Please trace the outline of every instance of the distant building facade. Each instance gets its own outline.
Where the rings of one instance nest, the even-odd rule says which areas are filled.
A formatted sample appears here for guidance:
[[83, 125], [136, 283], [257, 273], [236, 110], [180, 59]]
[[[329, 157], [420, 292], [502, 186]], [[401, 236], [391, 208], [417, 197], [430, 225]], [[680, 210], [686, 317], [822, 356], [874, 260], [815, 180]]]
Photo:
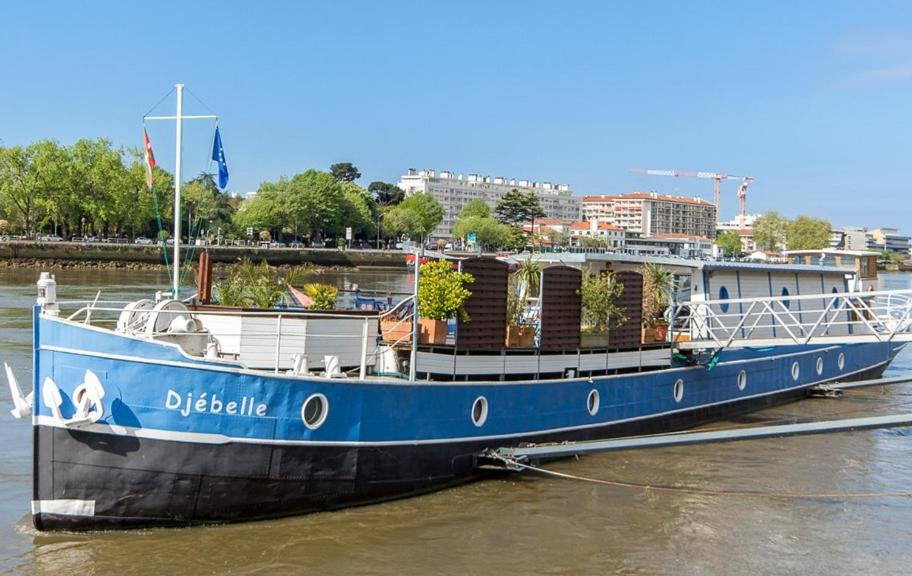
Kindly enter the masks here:
[[868, 231], [868, 236], [869, 240], [868, 249], [873, 249], [879, 251], [886, 251], [892, 253], [901, 255], [905, 258], [909, 258], [910, 252], [910, 236], [899, 233], [899, 230], [894, 228], [879, 228]]
[[753, 226], [757, 219], [762, 216], [759, 214], [745, 214], [743, 227], [737, 218], [726, 222], [719, 222], [717, 225], [717, 233], [732, 231], [738, 234], [741, 242], [741, 249], [743, 253], [750, 254], [756, 251], [756, 245], [754, 238]]
[[594, 220], [621, 227], [630, 232], [635, 232], [647, 237], [669, 234], [679, 234], [696, 237], [711, 238], [715, 237], [718, 208], [710, 202], [700, 198], [693, 198], [665, 195], [652, 192], [634, 192], [628, 194], [587, 196], [583, 197], [582, 208], [583, 220]]
[[581, 246], [584, 245], [584, 238], [595, 240], [597, 245], [613, 251], [623, 251], [626, 245], [626, 231], [624, 228], [593, 219], [587, 222], [583, 221], [575, 222], [570, 225], [569, 233], [573, 245]]
[[435, 238], [452, 238], [452, 231], [459, 213], [471, 200], [480, 199], [493, 209], [497, 202], [507, 193], [514, 189], [524, 193], [532, 192], [536, 194], [547, 217], [577, 222], [580, 216], [581, 198], [573, 195], [570, 185], [511, 179], [470, 174], [466, 176], [448, 171], [422, 170], [408, 169], [405, 175], [401, 177], [397, 185], [409, 195], [417, 193], [428, 193], [440, 203], [444, 210], [443, 220], [431, 235]]
[[830, 246], [838, 249], [862, 251], [866, 250], [879, 252], [886, 251], [901, 255], [905, 258], [910, 258], [910, 236], [900, 233], [898, 229], [892, 228], [881, 228], [869, 230], [865, 228], [851, 227], [845, 227], [839, 231], [834, 231]]

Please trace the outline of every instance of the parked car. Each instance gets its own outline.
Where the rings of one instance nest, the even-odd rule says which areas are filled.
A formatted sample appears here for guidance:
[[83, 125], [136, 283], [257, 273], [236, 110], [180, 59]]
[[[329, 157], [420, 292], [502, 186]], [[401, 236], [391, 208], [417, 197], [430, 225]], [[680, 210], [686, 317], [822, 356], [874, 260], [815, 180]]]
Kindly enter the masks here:
[[40, 241], [51, 242], [59, 242], [63, 240], [63, 238], [55, 234], [53, 234], [49, 235], [43, 236], [39, 238]]
[[299, 241], [294, 241], [289, 244], [290, 249], [291, 248], [296, 248], [300, 249], [305, 247], [303, 243]]
[[324, 241], [322, 240], [312, 240], [310, 244], [311, 248], [324, 248], [326, 245]]
[[352, 242], [352, 247], [356, 249], [369, 249], [370, 247], [369, 243], [365, 240], [357, 240]]
[[282, 242], [278, 241], [273, 241], [269, 243], [269, 247], [272, 248], [282, 248], [286, 247], [286, 244]]
[[153, 240], [150, 239], [145, 237], [137, 237], [134, 241], [135, 244], [142, 245], [149, 245], [153, 244]]

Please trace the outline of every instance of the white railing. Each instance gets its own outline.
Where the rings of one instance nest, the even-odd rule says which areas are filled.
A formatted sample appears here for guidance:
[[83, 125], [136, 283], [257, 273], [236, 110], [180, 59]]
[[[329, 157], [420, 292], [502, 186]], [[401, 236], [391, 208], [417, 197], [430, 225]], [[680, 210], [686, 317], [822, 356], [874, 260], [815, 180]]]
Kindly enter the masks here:
[[[186, 308], [182, 306], [172, 309], [155, 309], [133, 310], [129, 322], [121, 326], [121, 332], [161, 341], [173, 341], [187, 350], [183, 343], [195, 336], [214, 339], [218, 344], [218, 358], [236, 360], [251, 368], [270, 369], [276, 373], [291, 369], [296, 371], [301, 368], [303, 356], [305, 372], [308, 367], [320, 368], [328, 355], [338, 357], [341, 366], [356, 370], [360, 379], [366, 378], [368, 365], [375, 364], [379, 355], [379, 314], [371, 311], [356, 310], [346, 314], [331, 311], [265, 310], [222, 309], [207, 306]], [[103, 303], [80, 301], [57, 303], [63, 309], [79, 308], [65, 316], [66, 321], [88, 324], [115, 329], [115, 323], [126, 310], [128, 302], [107, 302]], [[197, 331], [194, 325], [189, 331], [171, 330], [172, 321], [179, 316], [200, 321], [203, 331]], [[198, 345], [192, 353], [201, 354]]]
[[711, 300], [694, 300], [675, 306], [669, 339], [681, 348], [721, 348], [740, 345], [780, 344], [784, 341], [799, 344], [826, 341], [850, 342], [906, 340], [912, 339], [912, 290], [877, 291]]

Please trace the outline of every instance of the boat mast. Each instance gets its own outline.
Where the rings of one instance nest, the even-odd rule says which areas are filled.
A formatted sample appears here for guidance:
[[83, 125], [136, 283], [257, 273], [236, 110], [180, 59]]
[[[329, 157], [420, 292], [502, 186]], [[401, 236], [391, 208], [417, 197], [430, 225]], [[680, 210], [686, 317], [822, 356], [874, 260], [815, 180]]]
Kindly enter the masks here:
[[176, 122], [175, 165], [174, 185], [175, 189], [174, 210], [174, 244], [172, 292], [172, 298], [178, 299], [179, 293], [180, 252], [181, 200], [181, 167], [182, 145], [182, 108], [183, 84], [179, 83], [176, 86]]
[[175, 85], [176, 93], [176, 116], [155, 116], [147, 115], [143, 116], [143, 121], [156, 120], [172, 120], [176, 121], [175, 142], [175, 160], [174, 187], [175, 191], [174, 206], [174, 238], [172, 292], [172, 297], [178, 300], [179, 292], [180, 264], [180, 242], [181, 208], [180, 204], [181, 192], [182, 137], [182, 120], [195, 120], [199, 119], [218, 120], [218, 115], [182, 115], [182, 105], [184, 84], [179, 83]]

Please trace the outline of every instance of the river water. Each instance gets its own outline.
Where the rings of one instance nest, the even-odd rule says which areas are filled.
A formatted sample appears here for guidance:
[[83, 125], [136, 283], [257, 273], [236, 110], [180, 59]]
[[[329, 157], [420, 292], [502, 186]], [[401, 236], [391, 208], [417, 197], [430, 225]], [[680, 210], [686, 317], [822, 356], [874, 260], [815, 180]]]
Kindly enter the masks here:
[[[169, 574], [678, 574], [912, 574], [912, 497], [875, 495], [912, 491], [912, 429], [894, 429], [605, 454], [551, 464], [551, 469], [583, 477], [623, 482], [625, 487], [526, 474], [508, 476], [396, 502], [275, 521], [198, 528], [83, 534], [42, 534], [33, 530], [30, 523], [31, 449], [30, 425], [9, 416], [9, 393], [4, 384], [0, 402], [0, 574], [156, 575]], [[912, 384], [852, 390], [839, 399], [810, 399], [741, 418], [739, 423], [900, 413], [912, 408]], [[30, 306], [34, 302], [36, 271], [0, 271], [0, 359], [10, 363], [27, 389], [31, 379]], [[106, 299], [145, 297], [169, 281], [163, 274], [112, 271], [58, 272], [60, 298], [91, 298], [101, 288]], [[346, 287], [392, 291], [409, 289], [404, 272], [329, 272], [320, 280]], [[881, 277], [882, 288], [912, 288], [912, 275], [886, 274]], [[912, 347], [897, 357], [887, 376], [912, 372]], [[762, 493], [750, 496], [724, 494], [745, 489]], [[666, 486], [698, 490], [648, 489], [644, 486]], [[829, 496], [786, 497], [783, 492]]]

